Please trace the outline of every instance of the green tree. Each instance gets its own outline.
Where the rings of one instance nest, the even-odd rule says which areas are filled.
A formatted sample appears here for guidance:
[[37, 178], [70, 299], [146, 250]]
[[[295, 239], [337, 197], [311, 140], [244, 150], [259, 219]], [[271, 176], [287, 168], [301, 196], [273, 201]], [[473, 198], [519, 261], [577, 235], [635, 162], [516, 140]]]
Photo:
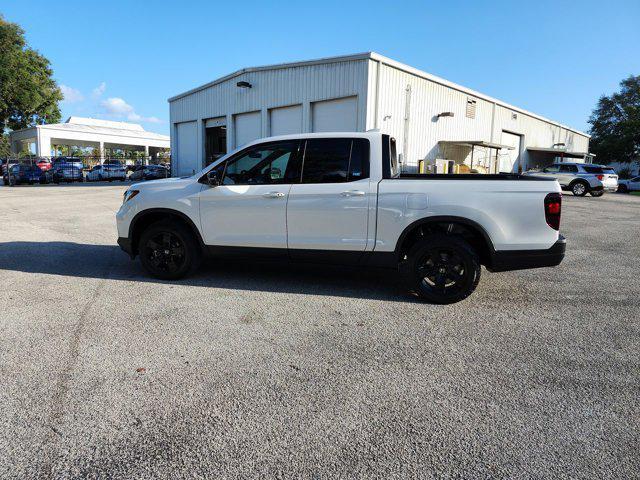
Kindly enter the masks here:
[[602, 96], [599, 101], [589, 120], [591, 127], [590, 132], [592, 136], [590, 149], [597, 155], [598, 162], [609, 163], [613, 161], [626, 162], [631, 162], [640, 157], [640, 76], [631, 76], [620, 82], [620, 91], [608, 96]]
[[61, 114], [57, 103], [62, 100], [63, 96], [52, 75], [49, 61], [37, 52], [28, 46], [24, 36], [24, 31], [16, 24], [8, 22], [0, 14], [0, 125], [3, 135], [9, 129], [14, 130], [39, 124], [59, 122]]

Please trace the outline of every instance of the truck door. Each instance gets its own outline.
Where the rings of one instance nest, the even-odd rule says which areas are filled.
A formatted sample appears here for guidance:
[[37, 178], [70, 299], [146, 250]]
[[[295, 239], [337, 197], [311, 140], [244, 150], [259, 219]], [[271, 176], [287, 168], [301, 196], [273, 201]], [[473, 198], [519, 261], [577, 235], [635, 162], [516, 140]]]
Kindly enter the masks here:
[[345, 261], [352, 259], [356, 261], [367, 245], [368, 216], [369, 204], [375, 200], [375, 189], [371, 186], [369, 176], [369, 140], [362, 138], [319, 138], [307, 140], [304, 145], [301, 183], [292, 185], [289, 195], [287, 210], [287, 241], [290, 258], [295, 259], [311, 259], [316, 254], [331, 251]]
[[204, 243], [211, 246], [253, 247], [280, 249], [286, 255], [286, 208], [289, 191], [293, 182], [300, 181], [300, 140], [261, 143], [243, 150], [215, 168], [221, 168], [221, 185], [213, 187], [205, 185], [200, 194], [200, 216]]

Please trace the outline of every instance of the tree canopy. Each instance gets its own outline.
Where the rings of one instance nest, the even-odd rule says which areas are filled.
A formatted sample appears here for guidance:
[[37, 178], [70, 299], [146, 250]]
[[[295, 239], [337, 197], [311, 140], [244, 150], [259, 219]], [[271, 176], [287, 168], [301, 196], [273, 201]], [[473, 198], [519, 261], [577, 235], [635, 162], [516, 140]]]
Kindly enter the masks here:
[[16, 24], [8, 22], [0, 14], [0, 130], [10, 129], [14, 130], [39, 124], [59, 122], [61, 114], [57, 103], [62, 100], [63, 96], [52, 75], [50, 63], [46, 58], [27, 45], [22, 28]]
[[591, 127], [590, 132], [592, 136], [590, 149], [596, 154], [597, 162], [608, 163], [615, 161], [622, 162], [631, 162], [640, 157], [640, 76], [631, 76], [620, 82], [620, 91], [608, 96], [602, 96], [599, 101], [589, 120]]

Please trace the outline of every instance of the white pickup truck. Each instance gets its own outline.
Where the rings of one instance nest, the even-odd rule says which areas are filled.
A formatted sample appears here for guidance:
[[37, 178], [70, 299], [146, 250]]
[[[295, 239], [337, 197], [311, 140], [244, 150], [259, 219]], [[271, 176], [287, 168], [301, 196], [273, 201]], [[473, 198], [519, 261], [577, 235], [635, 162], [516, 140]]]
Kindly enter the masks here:
[[194, 272], [203, 256], [257, 256], [282, 261], [345, 264], [398, 269], [411, 292], [433, 303], [452, 303], [464, 299], [476, 289], [483, 264], [490, 272], [559, 265], [565, 254], [565, 238], [559, 234], [561, 190], [557, 180], [506, 174], [492, 175], [407, 175], [399, 173], [394, 139], [378, 132], [289, 135], [258, 140], [221, 158], [195, 176], [157, 180], [131, 186], [124, 194], [124, 202], [117, 214], [118, 245], [133, 258], [139, 254], [143, 266], [151, 275], [163, 279], [177, 279]]

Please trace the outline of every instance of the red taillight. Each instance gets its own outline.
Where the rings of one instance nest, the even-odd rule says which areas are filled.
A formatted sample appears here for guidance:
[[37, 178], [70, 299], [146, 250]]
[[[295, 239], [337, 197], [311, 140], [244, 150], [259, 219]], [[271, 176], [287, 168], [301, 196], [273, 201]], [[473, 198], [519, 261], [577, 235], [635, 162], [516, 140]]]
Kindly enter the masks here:
[[600, 181], [602, 181], [604, 177], [604, 175], [600, 174], [595, 176], [598, 177], [596, 178]]
[[545, 217], [547, 224], [552, 228], [559, 231], [561, 212], [561, 201], [562, 195], [559, 193], [551, 193], [546, 196], [544, 201]]

